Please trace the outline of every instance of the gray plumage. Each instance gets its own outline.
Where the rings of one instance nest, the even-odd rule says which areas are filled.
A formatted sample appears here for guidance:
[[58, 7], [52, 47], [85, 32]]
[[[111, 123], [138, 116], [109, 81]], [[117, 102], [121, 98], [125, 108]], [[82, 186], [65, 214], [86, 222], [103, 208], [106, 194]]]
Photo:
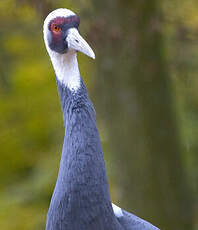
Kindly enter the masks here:
[[58, 89], [62, 106], [65, 128], [65, 135], [58, 177], [48, 213], [47, 225], [46, 229], [49, 230], [131, 230], [157, 230], [157, 228], [145, 221], [139, 218], [134, 215], [122, 210], [124, 216], [117, 218], [115, 215], [112, 208], [109, 192], [103, 154], [96, 124], [95, 111], [91, 102], [89, 99], [86, 88], [81, 80], [81, 88], [76, 92], [71, 91], [57, 80]]
[[103, 155], [96, 125], [95, 112], [93, 106], [88, 97], [86, 89], [82, 81], [80, 89], [75, 93], [71, 91], [57, 80], [58, 85], [58, 89], [61, 101], [65, 126], [65, 135], [60, 165], [59, 173], [48, 214], [47, 227], [48, 230], [87, 230], [91, 229], [98, 230], [109, 230], [122, 229], [113, 212], [108, 189], [108, 184], [106, 175]]

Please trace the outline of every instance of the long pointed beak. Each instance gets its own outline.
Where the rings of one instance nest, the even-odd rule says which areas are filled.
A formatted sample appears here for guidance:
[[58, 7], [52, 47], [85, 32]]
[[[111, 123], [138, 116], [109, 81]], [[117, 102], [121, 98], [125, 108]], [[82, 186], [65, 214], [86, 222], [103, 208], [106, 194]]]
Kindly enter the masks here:
[[68, 34], [66, 40], [68, 44], [68, 48], [71, 50], [74, 50], [79, 51], [94, 59], [95, 59], [95, 55], [93, 51], [89, 45], [82, 37], [79, 33], [77, 29], [76, 28], [72, 28], [68, 30]]

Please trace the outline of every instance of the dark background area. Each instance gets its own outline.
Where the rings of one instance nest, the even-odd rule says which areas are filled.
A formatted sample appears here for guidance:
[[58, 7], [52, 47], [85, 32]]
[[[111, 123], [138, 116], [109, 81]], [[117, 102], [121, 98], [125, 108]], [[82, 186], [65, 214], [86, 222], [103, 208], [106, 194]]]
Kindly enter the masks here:
[[44, 46], [42, 30], [43, 21], [49, 12], [59, 7], [71, 9], [81, 17], [80, 31], [95, 51], [96, 61], [92, 60], [82, 54], [78, 54], [80, 69], [97, 113], [97, 120], [105, 157], [112, 201], [119, 206], [136, 214], [165, 230], [198, 230], [198, 89], [198, 4], [196, 0], [169, 0], [165, 1], [149, 0], [56, 0], [0, 0], [0, 125], [0, 228], [4, 230], [39, 230], [44, 229], [47, 210], [57, 175], [64, 134], [63, 122], [53, 69]]

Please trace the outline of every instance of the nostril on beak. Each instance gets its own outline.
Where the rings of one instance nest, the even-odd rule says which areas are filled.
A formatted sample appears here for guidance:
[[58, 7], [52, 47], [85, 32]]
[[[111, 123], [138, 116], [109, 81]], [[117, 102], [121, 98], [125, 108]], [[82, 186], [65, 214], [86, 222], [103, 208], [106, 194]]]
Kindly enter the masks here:
[[79, 43], [79, 41], [75, 39], [76, 42]]

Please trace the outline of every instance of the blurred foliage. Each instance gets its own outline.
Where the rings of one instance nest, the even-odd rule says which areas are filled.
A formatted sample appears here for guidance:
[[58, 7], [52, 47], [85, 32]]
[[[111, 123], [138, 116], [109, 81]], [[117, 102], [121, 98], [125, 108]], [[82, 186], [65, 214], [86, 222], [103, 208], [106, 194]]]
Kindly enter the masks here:
[[[185, 171], [180, 135], [178, 117], [176, 110], [176, 102], [173, 96], [173, 85], [169, 63], [167, 63], [168, 48], [164, 43], [168, 34], [165, 29], [167, 10], [162, 13], [160, 1], [152, 0], [146, 5], [145, 1], [115, 0], [113, 5], [111, 1], [94, 1], [96, 26], [90, 31], [89, 36], [95, 43], [98, 51], [98, 55], [95, 90], [97, 110], [102, 114], [109, 136], [111, 150], [114, 161], [114, 171], [116, 176], [114, 182], [119, 184], [117, 196], [123, 207], [129, 210], [133, 210], [137, 215], [141, 216], [164, 229], [192, 229], [193, 216], [192, 194]], [[101, 91], [103, 92], [99, 98], [98, 95]]]
[[198, 5], [196, 1], [192, 0], [182, 4], [177, 0], [173, 6], [171, 1], [166, 6], [164, 3], [164, 11], [169, 13], [168, 15], [164, 14], [166, 22], [165, 26], [165, 38], [167, 51], [167, 55], [173, 83], [173, 90], [175, 98], [175, 103], [178, 113], [179, 122], [178, 122], [182, 140], [182, 145], [184, 161], [186, 165], [186, 170], [190, 178], [190, 183], [195, 193], [198, 194], [198, 172], [197, 168], [198, 162], [198, 154], [197, 156], [198, 148], [197, 142], [198, 132], [197, 128], [198, 116], [198, 98], [197, 89], [198, 57], [198, 14], [197, 16]]
[[[0, 67], [1, 71], [0, 80], [0, 188], [0, 228], [6, 230], [23, 230], [44, 229], [45, 223], [45, 218], [54, 184], [55, 184], [63, 139], [63, 126], [61, 110], [57, 92], [55, 77], [43, 41], [42, 26], [44, 17], [53, 9], [61, 7], [70, 8], [81, 15], [81, 34], [88, 34], [94, 20], [94, 12], [93, 1], [89, 0], [60, 0], [56, 1], [48, 0], [43, 1], [37, 0], [0, 0], [0, 17], [1, 21], [0, 34]], [[194, 230], [198, 230], [198, 166], [198, 86], [197, 74], [198, 70], [198, 2], [194, 0], [182, 1], [177, 0], [171, 1], [161, 1], [161, 7], [163, 11], [163, 35], [165, 44], [166, 56], [170, 73], [175, 106], [177, 113], [177, 125], [179, 130], [182, 147], [183, 166], [188, 178], [189, 185], [193, 192], [190, 196], [194, 197]], [[111, 191], [114, 200], [119, 198], [119, 186], [113, 178], [115, 174], [111, 162], [113, 154], [108, 143], [111, 141], [103, 121], [103, 112], [98, 115], [98, 122], [111, 184]], [[80, 53], [79, 60], [82, 75], [94, 99], [99, 98], [100, 94], [94, 95], [94, 77], [95, 65]]]

